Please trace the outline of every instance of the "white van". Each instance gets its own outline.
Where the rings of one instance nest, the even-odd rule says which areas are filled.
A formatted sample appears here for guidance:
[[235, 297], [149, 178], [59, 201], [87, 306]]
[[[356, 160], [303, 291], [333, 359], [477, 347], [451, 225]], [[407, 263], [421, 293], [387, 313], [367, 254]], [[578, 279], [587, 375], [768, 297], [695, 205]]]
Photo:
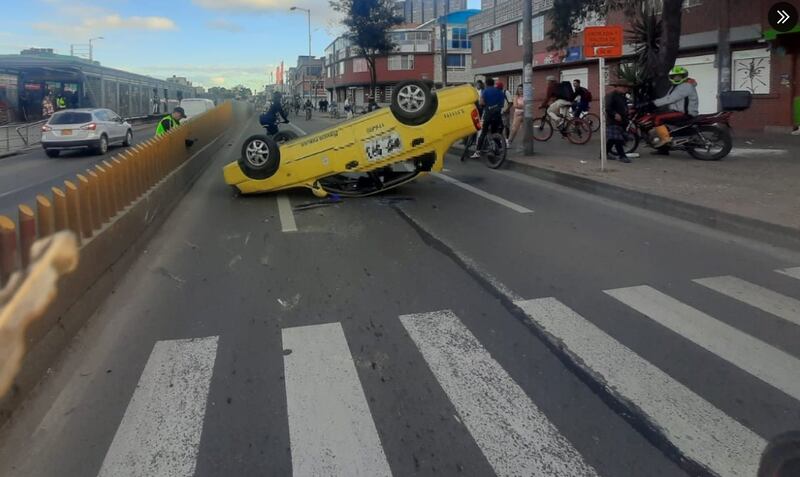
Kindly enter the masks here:
[[188, 98], [181, 101], [180, 105], [184, 110], [186, 115], [186, 119], [190, 119], [193, 117], [198, 116], [215, 107], [214, 103], [211, 99], [197, 98]]

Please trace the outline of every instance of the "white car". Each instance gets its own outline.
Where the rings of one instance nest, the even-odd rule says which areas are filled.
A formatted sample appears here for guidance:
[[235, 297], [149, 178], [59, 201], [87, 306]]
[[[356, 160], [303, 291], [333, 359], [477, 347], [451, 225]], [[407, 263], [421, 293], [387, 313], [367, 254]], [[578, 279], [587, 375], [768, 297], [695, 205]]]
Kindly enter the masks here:
[[188, 98], [181, 101], [180, 105], [184, 110], [186, 115], [185, 119], [189, 119], [193, 117], [198, 116], [214, 108], [215, 106], [213, 101], [209, 99], [199, 98]]
[[120, 143], [126, 147], [131, 145], [133, 138], [132, 126], [121, 117], [109, 109], [69, 109], [55, 113], [42, 128], [42, 136], [41, 143], [48, 157], [58, 157], [61, 150], [87, 149], [99, 154], [106, 154], [110, 144]]

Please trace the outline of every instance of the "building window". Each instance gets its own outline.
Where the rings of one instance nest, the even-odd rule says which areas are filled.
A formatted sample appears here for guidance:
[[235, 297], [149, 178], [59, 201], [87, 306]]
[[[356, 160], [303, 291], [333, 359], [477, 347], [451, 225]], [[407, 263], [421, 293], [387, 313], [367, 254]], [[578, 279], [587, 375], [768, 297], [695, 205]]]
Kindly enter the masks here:
[[[533, 43], [545, 40], [544, 39], [544, 15], [533, 17], [532, 22], [532, 41]], [[522, 21], [518, 25], [518, 45], [523, 45], [522, 37], [523, 35]]]
[[462, 54], [447, 54], [447, 59], [446, 57], [447, 65], [448, 69], [453, 70], [461, 70], [465, 69], [466, 65], [466, 56], [468, 55]]
[[414, 55], [392, 55], [388, 57], [388, 70], [414, 70]]
[[500, 50], [501, 48], [501, 29], [497, 29], [492, 31], [484, 33], [483, 36], [483, 53], [488, 53]]
[[745, 90], [749, 91], [753, 94], [770, 94], [770, 54], [769, 49], [755, 49], [751, 50], [737, 51], [732, 52], [733, 90]]
[[455, 49], [471, 49], [471, 43], [468, 38], [467, 33], [467, 28], [458, 27], [448, 29], [449, 43], [448, 47]]
[[337, 74], [340, 76], [344, 74], [345, 72], [345, 62], [343, 61], [339, 61], [341, 62], [337, 63]]
[[362, 58], [357, 58], [352, 60], [352, 68], [354, 73], [362, 73], [368, 71], [368, 65], [366, 59]]

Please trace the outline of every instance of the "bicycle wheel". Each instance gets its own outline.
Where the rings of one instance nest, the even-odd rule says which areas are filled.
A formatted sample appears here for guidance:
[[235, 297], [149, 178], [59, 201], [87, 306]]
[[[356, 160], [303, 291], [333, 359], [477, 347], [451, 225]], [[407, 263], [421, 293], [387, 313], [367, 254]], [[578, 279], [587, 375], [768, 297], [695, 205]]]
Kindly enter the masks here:
[[588, 123], [580, 119], [573, 119], [567, 124], [565, 130], [567, 138], [572, 144], [580, 145], [585, 144], [591, 139], [592, 131]]
[[598, 115], [594, 113], [587, 113], [580, 118], [588, 124], [590, 128], [593, 133], [599, 131], [600, 125], [600, 119]]
[[553, 133], [553, 127], [549, 120], [543, 117], [539, 118], [535, 118], [533, 121], [533, 131], [534, 139], [541, 141], [547, 141], [552, 137]]
[[464, 149], [460, 157], [460, 161], [463, 162], [472, 155], [475, 149], [476, 143], [477, 133], [476, 133], [464, 139]]
[[636, 151], [638, 147], [640, 140], [640, 136], [638, 130], [629, 127], [624, 131], [625, 141], [623, 146], [626, 154], [630, 154]]
[[506, 140], [500, 133], [492, 133], [487, 139], [488, 143], [486, 147], [486, 162], [488, 167], [494, 169], [498, 169], [505, 161], [507, 154]]

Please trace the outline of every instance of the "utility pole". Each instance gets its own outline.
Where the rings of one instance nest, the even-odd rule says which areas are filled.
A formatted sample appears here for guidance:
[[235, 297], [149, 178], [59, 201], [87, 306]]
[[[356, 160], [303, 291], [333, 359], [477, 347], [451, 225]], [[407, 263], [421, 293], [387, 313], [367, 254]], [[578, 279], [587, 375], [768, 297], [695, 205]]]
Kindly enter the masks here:
[[525, 155], [532, 155], [534, 151], [533, 122], [534, 110], [533, 98], [532, 63], [533, 52], [532, 39], [532, 2], [529, 0], [523, 0], [523, 16], [522, 20], [523, 34], [523, 90], [524, 106], [523, 129], [523, 146]]
[[716, 60], [718, 72], [718, 110], [722, 110], [719, 102], [719, 94], [731, 90], [731, 57], [729, 31], [730, 24], [729, 17], [730, 0], [724, 0], [717, 18], [719, 23], [718, 28], [718, 36]]
[[444, 14], [441, 18], [440, 29], [441, 59], [442, 81], [442, 88], [447, 86], [447, 17], [449, 14], [449, 0], [444, 0]]

